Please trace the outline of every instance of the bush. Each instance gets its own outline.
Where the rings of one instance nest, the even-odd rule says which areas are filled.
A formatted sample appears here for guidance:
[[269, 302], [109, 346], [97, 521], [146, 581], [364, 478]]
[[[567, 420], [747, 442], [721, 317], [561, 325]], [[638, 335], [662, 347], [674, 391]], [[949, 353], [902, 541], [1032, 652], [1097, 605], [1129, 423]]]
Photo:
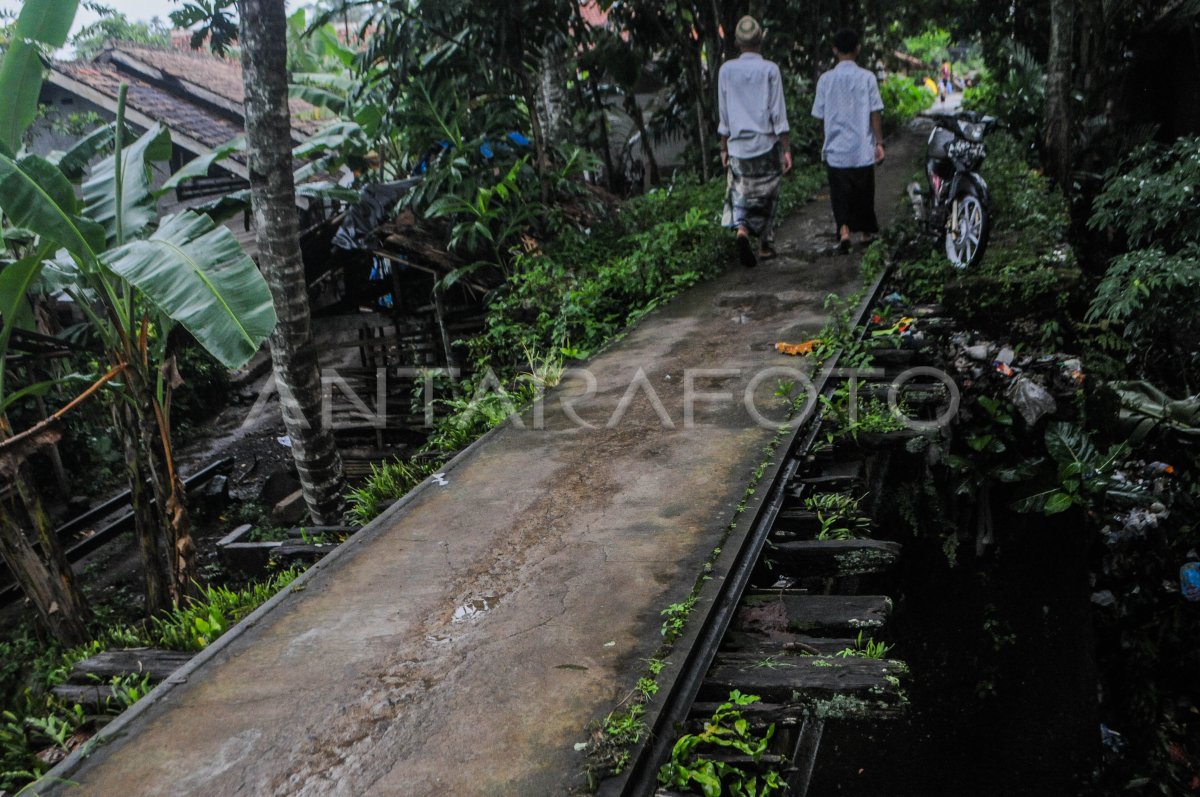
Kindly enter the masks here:
[[1045, 74], [1040, 64], [1030, 51], [1018, 44], [1012, 43], [1004, 50], [1002, 63], [981, 71], [975, 85], [963, 93], [963, 109], [978, 111], [997, 117], [1013, 137], [1019, 141], [1027, 159], [1036, 151], [1039, 140], [1045, 100]]
[[1200, 198], [1196, 195], [1200, 182], [1200, 137], [1181, 137], [1169, 148], [1152, 142], [1137, 148], [1104, 175], [1104, 187], [1093, 202], [1093, 213], [1088, 223], [1089, 230], [1124, 236], [1129, 246], [1134, 247], [1152, 244], [1169, 252], [1200, 244]]
[[884, 105], [883, 120], [884, 134], [888, 135], [901, 127], [918, 114], [932, 106], [935, 97], [924, 86], [913, 79], [902, 75], [891, 75], [879, 84], [879, 88]]

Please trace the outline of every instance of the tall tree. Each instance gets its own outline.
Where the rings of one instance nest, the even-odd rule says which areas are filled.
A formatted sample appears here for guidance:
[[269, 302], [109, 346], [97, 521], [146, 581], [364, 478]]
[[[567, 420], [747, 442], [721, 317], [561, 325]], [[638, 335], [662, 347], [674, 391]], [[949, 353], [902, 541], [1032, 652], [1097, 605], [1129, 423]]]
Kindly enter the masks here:
[[312, 333], [306, 284], [299, 242], [292, 160], [286, 60], [287, 25], [283, 0], [238, 0], [245, 103], [245, 117], [251, 184], [251, 197], [260, 267], [272, 294], [279, 322], [270, 337], [275, 382], [279, 390], [281, 408], [306, 502], [315, 523], [332, 524], [339, 519], [343, 504], [344, 479], [342, 464], [331, 430], [323, 424], [321, 409], [322, 387]]
[[1071, 109], [1075, 0], [1051, 0], [1050, 29], [1050, 48], [1047, 69], [1043, 156], [1047, 172], [1057, 180], [1060, 186], [1069, 187], [1068, 182], [1072, 160], [1072, 116]]

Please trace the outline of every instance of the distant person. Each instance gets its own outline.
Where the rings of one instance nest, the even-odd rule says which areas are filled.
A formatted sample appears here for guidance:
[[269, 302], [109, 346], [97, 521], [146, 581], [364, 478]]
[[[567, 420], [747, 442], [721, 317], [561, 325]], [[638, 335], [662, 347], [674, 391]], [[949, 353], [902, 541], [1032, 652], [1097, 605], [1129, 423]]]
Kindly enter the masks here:
[[[719, 133], [722, 165], [727, 169], [727, 189], [722, 224], [735, 230], [739, 259], [744, 267], [754, 266], [758, 260], [773, 257], [774, 221], [782, 176], [791, 170], [793, 163], [789, 145], [789, 130], [780, 70], [776, 64], [763, 58], [760, 52], [764, 35], [760, 24], [748, 15], [739, 20], [735, 29], [735, 41], [742, 53], [721, 66], [718, 77]], [[751, 234], [759, 239], [757, 258], [751, 242]]]
[[860, 233], [864, 242], [871, 240], [879, 230], [874, 207], [875, 186], [874, 169], [885, 157], [881, 118], [883, 105], [876, 76], [854, 63], [861, 49], [856, 31], [843, 28], [834, 35], [835, 67], [821, 75], [817, 83], [812, 115], [824, 122], [824, 140], [822, 155], [827, 167], [832, 208], [841, 251], [849, 252], [852, 232]]
[[952, 65], [948, 59], [942, 62], [940, 70], [940, 84], [943, 94], [943, 100], [954, 92], [954, 86]]

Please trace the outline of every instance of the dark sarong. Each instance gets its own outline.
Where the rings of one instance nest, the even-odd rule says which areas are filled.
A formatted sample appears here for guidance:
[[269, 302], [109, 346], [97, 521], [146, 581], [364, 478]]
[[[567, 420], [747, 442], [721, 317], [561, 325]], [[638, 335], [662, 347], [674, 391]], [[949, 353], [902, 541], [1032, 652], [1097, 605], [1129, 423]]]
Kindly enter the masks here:
[[875, 212], [875, 201], [874, 166], [852, 168], [827, 167], [831, 201], [836, 226], [838, 230], [844, 225], [849, 227], [850, 231], [871, 234], [877, 233], [879, 228]]
[[730, 156], [727, 177], [727, 190], [722, 218], [723, 226], [735, 229], [743, 225], [752, 233], [760, 237], [763, 247], [769, 246], [774, 237], [774, 222], [782, 173], [781, 155], [778, 144], [767, 153], [750, 159], [740, 159]]

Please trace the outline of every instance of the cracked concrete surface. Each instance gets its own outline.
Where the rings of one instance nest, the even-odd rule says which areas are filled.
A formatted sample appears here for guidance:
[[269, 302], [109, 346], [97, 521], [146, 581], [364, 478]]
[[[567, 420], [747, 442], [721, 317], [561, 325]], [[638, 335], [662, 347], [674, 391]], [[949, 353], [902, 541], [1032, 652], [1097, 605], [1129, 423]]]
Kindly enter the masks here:
[[[760, 368], [802, 365], [771, 350], [777, 340], [801, 340], [821, 327], [825, 294], [846, 293], [857, 286], [857, 257], [825, 257], [828, 205], [817, 201], [787, 221], [777, 240], [781, 257], [751, 270], [731, 266], [723, 275], [661, 308], [586, 366], [597, 379], [596, 395], [573, 408], [595, 428], [580, 428], [558, 400], [586, 387], [571, 377], [545, 400], [545, 429], [532, 428], [533, 412], [524, 413], [524, 430], [508, 423], [449, 467], [446, 486], [429, 483], [347, 543], [344, 551], [245, 630], [222, 644], [185, 682], [161, 693], [115, 736], [57, 775], [77, 784], [40, 789], [77, 795], [522, 795], [562, 795], [579, 785], [584, 754], [574, 750], [589, 721], [601, 718], [626, 695], [659, 643], [660, 609], [687, 596], [700, 567], [728, 525], [772, 430], [756, 424], [740, 403], [745, 386]], [[723, 368], [692, 383], [699, 394], [732, 393], [740, 400], [694, 400], [692, 428], [683, 423], [687, 371]], [[777, 381], [768, 378], [756, 392], [765, 411]], [[604, 426], [627, 394], [632, 394], [620, 424]], [[640, 368], [646, 377], [640, 389], [629, 391]]]

